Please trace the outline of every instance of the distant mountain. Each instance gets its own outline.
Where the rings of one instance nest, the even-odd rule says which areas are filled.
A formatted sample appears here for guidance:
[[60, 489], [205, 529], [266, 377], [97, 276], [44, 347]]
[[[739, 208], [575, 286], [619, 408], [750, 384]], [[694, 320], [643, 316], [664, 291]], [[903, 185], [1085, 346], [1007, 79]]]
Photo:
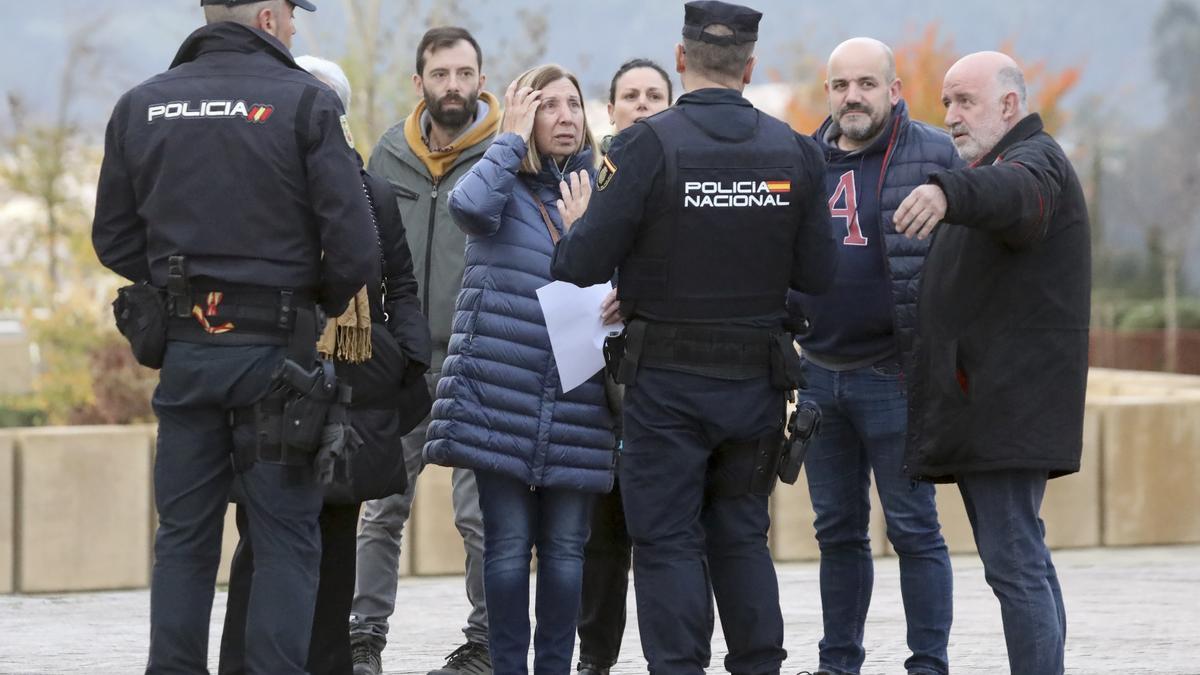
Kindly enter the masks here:
[[[789, 74], [800, 51], [820, 62], [839, 41], [859, 34], [894, 42], [911, 37], [933, 21], [961, 52], [995, 48], [1009, 42], [1025, 60], [1046, 60], [1054, 68], [1082, 65], [1083, 79], [1068, 103], [1096, 96], [1123, 117], [1143, 128], [1161, 121], [1161, 96], [1152, 71], [1152, 21], [1165, 0], [1091, 0], [1087, 2], [1049, 3], [1039, 0], [957, 0], [839, 0], [835, 3], [788, 0], [751, 0], [747, 3], [765, 13], [757, 52], [762, 68]], [[0, 10], [0, 91], [19, 90], [52, 110], [55, 84], [62, 65], [69, 31], [91, 29], [109, 64], [110, 80], [91, 83], [84, 119], [99, 126], [121, 90], [167, 67], [180, 41], [203, 20], [196, 0], [104, 0], [41, 0], [35, 3], [5, 2]], [[604, 96], [610, 75], [621, 62], [636, 55], [652, 58], [669, 67], [682, 22], [682, 2], [659, 0], [610, 0], [589, 3], [510, 0], [500, 3], [465, 0], [455, 3], [469, 11], [461, 22], [474, 29], [488, 58], [503, 57], [494, 53], [503, 40], [518, 35], [518, 8], [545, 11], [549, 24], [547, 57], [578, 72], [591, 95]], [[317, 0], [318, 13], [297, 12], [300, 30], [295, 51], [338, 56], [346, 19], [342, 0]], [[402, 32], [420, 33], [421, 26], [400, 26]], [[399, 0], [385, 0], [385, 6], [399, 7]], [[503, 90], [503, 83], [492, 82], [492, 90]], [[396, 77], [406, 87], [407, 72]]]

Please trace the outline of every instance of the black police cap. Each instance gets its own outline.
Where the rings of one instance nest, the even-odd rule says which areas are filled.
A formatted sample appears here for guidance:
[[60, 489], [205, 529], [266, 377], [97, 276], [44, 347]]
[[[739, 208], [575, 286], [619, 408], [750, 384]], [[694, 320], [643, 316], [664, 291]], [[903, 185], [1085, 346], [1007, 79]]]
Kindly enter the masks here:
[[[685, 16], [682, 34], [686, 38], [717, 45], [733, 45], [757, 41], [758, 25], [763, 13], [744, 6], [713, 0], [695, 0], [685, 4]], [[716, 35], [704, 32], [705, 28], [715, 24], [727, 26], [734, 32], [729, 35]]]
[[[249, 4], [263, 0], [201, 0], [201, 6], [216, 5], [236, 6], [237, 5]], [[312, 3], [306, 0], [287, 0], [293, 5], [302, 9], [312, 12], [316, 12], [316, 6]]]

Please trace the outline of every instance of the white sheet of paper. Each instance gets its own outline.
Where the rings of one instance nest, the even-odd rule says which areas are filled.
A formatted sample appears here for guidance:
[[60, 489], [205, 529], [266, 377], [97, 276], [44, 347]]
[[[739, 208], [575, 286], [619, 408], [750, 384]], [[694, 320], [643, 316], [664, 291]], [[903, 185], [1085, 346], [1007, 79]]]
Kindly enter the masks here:
[[543, 312], [563, 391], [570, 391], [589, 379], [604, 367], [603, 344], [609, 332], [620, 332], [623, 328], [622, 324], [602, 325], [600, 307], [612, 287], [610, 283], [581, 288], [567, 282], [555, 281], [536, 290]]

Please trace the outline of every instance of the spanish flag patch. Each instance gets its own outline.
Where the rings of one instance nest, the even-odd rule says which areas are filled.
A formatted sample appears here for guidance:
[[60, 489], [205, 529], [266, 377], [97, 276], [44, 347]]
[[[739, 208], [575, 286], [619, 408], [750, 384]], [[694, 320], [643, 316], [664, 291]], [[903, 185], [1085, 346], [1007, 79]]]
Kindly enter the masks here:
[[617, 167], [608, 156], [604, 156], [597, 178], [597, 190], [601, 191], [606, 188], [617, 171]]

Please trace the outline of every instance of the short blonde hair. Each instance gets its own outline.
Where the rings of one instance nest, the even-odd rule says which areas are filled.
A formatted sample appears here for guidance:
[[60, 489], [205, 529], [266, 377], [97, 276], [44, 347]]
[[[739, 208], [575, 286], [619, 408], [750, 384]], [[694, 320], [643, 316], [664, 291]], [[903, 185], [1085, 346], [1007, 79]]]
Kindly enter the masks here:
[[[577, 77], [571, 72], [556, 64], [544, 64], [527, 70], [516, 79], [516, 90], [527, 87], [539, 92], [548, 85], [561, 79], [566, 79], [571, 82], [579, 95], [583, 117], [582, 124], [583, 137], [579, 151], [595, 148], [595, 142], [589, 127], [584, 99]], [[540, 173], [542, 166], [542, 160], [534, 142], [531, 137], [528, 141], [527, 153], [521, 163], [520, 172], [535, 174]], [[504, 116], [508, 115], [509, 111], [505, 110]]]

